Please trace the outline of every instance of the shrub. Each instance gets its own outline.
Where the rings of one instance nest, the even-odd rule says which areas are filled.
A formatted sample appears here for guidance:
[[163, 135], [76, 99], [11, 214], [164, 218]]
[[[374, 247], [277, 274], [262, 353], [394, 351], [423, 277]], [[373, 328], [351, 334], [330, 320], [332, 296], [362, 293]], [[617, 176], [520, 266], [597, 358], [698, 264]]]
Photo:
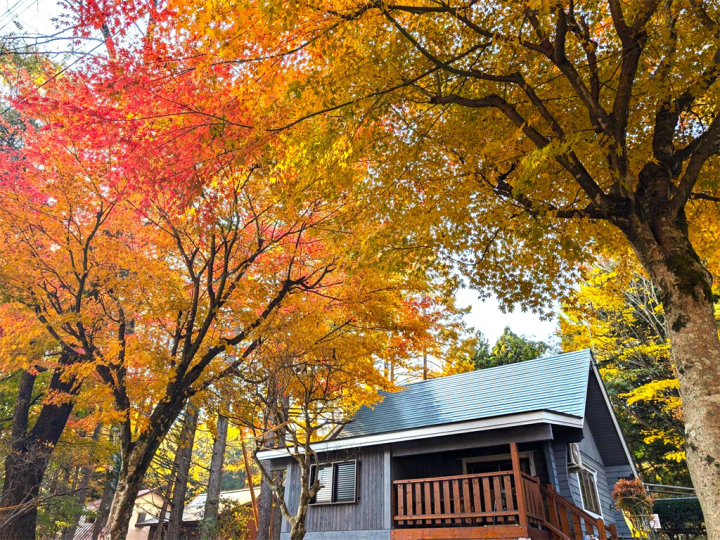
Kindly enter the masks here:
[[612, 495], [614, 501], [617, 508], [621, 510], [633, 531], [633, 536], [639, 536], [643, 538], [648, 538], [651, 532], [650, 519], [653, 509], [653, 499], [647, 492], [642, 482], [638, 479], [629, 480], [621, 479], [615, 485]]
[[654, 502], [653, 511], [658, 515], [662, 529], [692, 533], [703, 533], [705, 529], [704, 517], [698, 499], [661, 499]]

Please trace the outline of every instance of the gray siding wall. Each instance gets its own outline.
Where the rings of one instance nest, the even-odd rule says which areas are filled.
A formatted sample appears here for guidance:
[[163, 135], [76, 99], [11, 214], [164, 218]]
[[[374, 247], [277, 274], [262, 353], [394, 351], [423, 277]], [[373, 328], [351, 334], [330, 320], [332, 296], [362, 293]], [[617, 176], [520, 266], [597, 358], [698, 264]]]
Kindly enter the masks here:
[[[389, 481], [388, 473], [389, 455], [382, 446], [357, 449], [353, 451], [336, 452], [328, 456], [321, 456], [321, 461], [331, 461], [349, 459], [358, 459], [358, 499], [357, 503], [310, 506], [307, 515], [306, 526], [308, 533], [331, 531], [363, 531], [368, 534], [372, 531], [389, 530], [389, 521], [390, 501], [385, 502], [389, 493], [384, 484]], [[293, 462], [288, 468], [286, 479], [286, 500], [290, 512], [296, 513], [300, 491], [300, 473], [298, 465]], [[289, 533], [289, 524], [283, 519], [283, 533]], [[307, 538], [331, 538], [328, 536], [308, 536]], [[377, 538], [374, 533], [367, 538]]]
[[[310, 532], [306, 533], [305, 540], [391, 540], [391, 530], [370, 530], [368, 531], [348, 531]], [[281, 540], [290, 540], [290, 533], [283, 532], [280, 536]]]
[[[611, 497], [612, 485], [608, 480], [604, 463], [597, 447], [592, 433], [586, 423], [583, 429], [583, 440], [579, 443], [583, 462], [597, 472], [597, 487], [604, 520], [608, 524], [613, 523], [620, 525], [617, 519], [617, 514], [612, 503]], [[569, 472], [567, 464], [568, 460], [567, 451], [568, 443], [562, 440], [552, 442], [552, 447], [558, 479], [558, 490], [560, 494], [581, 508], [583, 507], [582, 498], [578, 476], [576, 473]]]
[[555, 460], [557, 477], [557, 489], [560, 495], [573, 502], [577, 503], [572, 493], [568, 476], [567, 463], [567, 443], [563, 441], [553, 441], [553, 452]]
[[602, 454], [605, 467], [613, 466], [626, 465], [628, 459], [625, 451], [624, 442], [617, 430], [613, 415], [606, 402], [603, 393], [595, 376], [591, 374], [588, 392], [585, 418], [592, 431], [596, 447]]
[[[586, 422], [583, 428], [584, 439], [579, 443], [582, 455], [583, 463], [588, 466], [597, 471], [597, 487], [604, 520], [609, 523], [615, 523], [615, 513], [613, 503], [611, 498], [612, 484], [608, 483], [605, 466], [597, 446], [592, 432]], [[577, 486], [578, 505], [582, 508], [582, 501], [577, 474], [570, 474]]]
[[543, 450], [546, 460], [548, 473], [549, 483], [552, 483], [556, 490], [558, 487], [558, 472], [557, 468], [555, 455], [554, 450], [553, 441], [546, 441], [543, 445]]

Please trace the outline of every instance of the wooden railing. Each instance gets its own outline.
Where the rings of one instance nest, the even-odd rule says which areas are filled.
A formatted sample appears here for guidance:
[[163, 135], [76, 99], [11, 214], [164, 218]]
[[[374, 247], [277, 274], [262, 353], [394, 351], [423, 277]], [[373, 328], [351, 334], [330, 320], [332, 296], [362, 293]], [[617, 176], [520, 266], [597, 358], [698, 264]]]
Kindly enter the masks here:
[[601, 540], [617, 540], [618, 536], [614, 523], [606, 526], [603, 520], [595, 517], [582, 510], [555, 492], [551, 484], [546, 488], [537, 483], [541, 494], [545, 500], [547, 517], [543, 525], [561, 540], [581, 540], [588, 536], [597, 538]]
[[454, 527], [519, 524], [521, 517], [515, 487], [515, 477], [512, 471], [433, 478], [393, 481], [395, 507], [394, 524], [399, 527], [424, 527], [449, 526]]
[[[510, 443], [513, 470], [480, 474], [393, 481], [393, 521], [396, 529], [406, 529], [449, 527], [464, 527], [513, 526], [522, 537], [530, 536], [530, 529], [544, 537], [560, 540], [583, 540], [587, 536], [603, 540], [618, 540], [616, 528], [612, 524], [606, 527], [602, 519], [594, 517], [576, 506], [555, 492], [552, 485], [542, 486], [538, 478], [521, 472], [517, 443]], [[413, 538], [418, 531], [398, 530], [404, 537]]]
[[538, 478], [529, 475], [525, 473], [521, 473], [524, 500], [525, 500], [526, 513], [528, 520], [528, 524], [534, 526], [538, 527], [544, 524], [545, 518], [544, 502], [541, 491], [541, 486]]
[[[467, 527], [514, 525], [525, 526], [546, 531], [558, 540], [582, 540], [588, 536], [603, 540], [618, 540], [615, 524], [605, 525], [602, 519], [594, 517], [576, 506], [555, 492], [552, 486], [542, 487], [538, 478], [516, 471], [503, 471], [490, 473], [394, 481], [394, 523], [397, 528]], [[517, 489], [518, 477], [521, 487], [519, 499]]]

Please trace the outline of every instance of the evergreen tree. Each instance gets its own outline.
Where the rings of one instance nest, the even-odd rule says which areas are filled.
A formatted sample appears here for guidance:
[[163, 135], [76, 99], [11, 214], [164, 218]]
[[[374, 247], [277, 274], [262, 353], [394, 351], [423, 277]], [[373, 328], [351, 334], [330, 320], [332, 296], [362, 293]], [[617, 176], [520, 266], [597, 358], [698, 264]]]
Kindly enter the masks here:
[[506, 327], [491, 350], [489, 342], [482, 333], [478, 332], [476, 348], [471, 359], [476, 369], [481, 369], [515, 363], [533, 359], [540, 357], [551, 350], [551, 346], [542, 341], [535, 341], [523, 335], [514, 334], [510, 327]]

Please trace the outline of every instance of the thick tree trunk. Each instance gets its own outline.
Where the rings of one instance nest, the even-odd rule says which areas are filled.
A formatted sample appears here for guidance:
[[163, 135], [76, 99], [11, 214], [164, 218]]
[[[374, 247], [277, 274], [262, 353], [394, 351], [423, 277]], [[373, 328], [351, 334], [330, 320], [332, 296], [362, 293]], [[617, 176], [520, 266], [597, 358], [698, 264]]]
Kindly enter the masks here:
[[131, 436], [129, 428], [123, 431], [122, 462], [117, 486], [111, 507], [106, 530], [103, 537], [112, 540], [125, 540], [127, 534], [135, 500], [142, 484], [143, 479], [154, 457], [157, 450], [185, 405], [185, 401], [180, 394], [175, 394], [171, 400], [159, 403], [152, 414], [146, 431], [142, 433], [138, 439], [134, 441], [129, 440]]
[[27, 433], [30, 406], [32, 402], [32, 395], [36, 378], [36, 373], [26, 370], [21, 372], [17, 398], [15, 403], [11, 436], [13, 441], [20, 441]]
[[144, 440], [142, 445], [135, 445], [128, 458], [123, 460], [115, 492], [108, 517], [108, 523], [102, 537], [111, 540], [126, 540], [130, 520], [138, 493], [141, 488], [143, 479], [148, 466], [143, 463], [148, 444]]
[[198, 409], [190, 402], [186, 410], [176, 452], [177, 472], [172, 497], [172, 504], [168, 524], [167, 539], [180, 539], [182, 532], [182, 519], [187, 488], [189, 471], [192, 459], [192, 453], [198, 418]]
[[682, 401], [685, 426], [687, 461], [693, 483], [701, 503], [708, 532], [708, 538], [720, 539], [720, 344], [711, 300], [704, 297], [700, 289], [690, 296], [681, 290], [675, 290], [670, 294], [671, 298], [664, 302], [674, 359], [676, 363]]
[[216, 530], [219, 511], [219, 497], [221, 489], [222, 471], [227, 438], [228, 426], [228, 419], [218, 414], [217, 429], [217, 434], [214, 441], [210, 467], [206, 501], [201, 536], [202, 540], [213, 540], [216, 535]]
[[689, 241], [683, 214], [676, 220], [664, 220], [656, 218], [651, 226], [633, 228], [628, 236], [640, 260], [661, 293], [683, 403], [688, 467], [703, 510], [709, 539], [720, 539], [720, 341], [713, 311], [712, 276], [702, 264]]
[[43, 473], [46, 468], [48, 460], [45, 452], [33, 448], [22, 453], [13, 452], [8, 455], [4, 463], [6, 473], [2, 503], [0, 503], [3, 508], [10, 508], [14, 509], [3, 512], [2, 523], [0, 523], [0, 537], [4, 540], [34, 540], [37, 515], [36, 500], [39, 494]]
[[35, 377], [30, 374], [24, 375], [14, 413], [12, 448], [5, 460], [5, 476], [2, 495], [0, 499], [0, 508], [12, 508], [12, 510], [0, 511], [0, 537], [4, 540], [34, 540], [37, 515], [37, 500], [45, 472], [54, 448], [63, 432], [74, 404], [72, 399], [80, 389], [74, 376], [67, 380], [63, 380], [63, 369], [59, 367], [55, 369], [48, 387], [48, 394], [66, 395], [69, 399], [59, 404], [53, 403], [44, 404], [33, 428], [27, 433], [29, 406]]

